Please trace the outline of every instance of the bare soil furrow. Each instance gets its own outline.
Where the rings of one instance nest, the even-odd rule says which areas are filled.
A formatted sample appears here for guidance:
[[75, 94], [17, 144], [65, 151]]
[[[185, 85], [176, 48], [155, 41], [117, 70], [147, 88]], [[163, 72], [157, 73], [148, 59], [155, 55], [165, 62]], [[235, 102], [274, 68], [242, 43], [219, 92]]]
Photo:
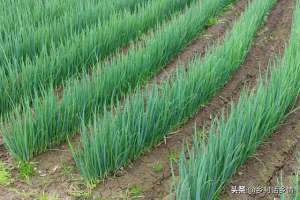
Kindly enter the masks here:
[[[273, 135], [269, 138], [260, 146], [256, 152], [240, 169], [232, 179], [226, 188], [224, 195], [224, 199], [274, 199], [277, 194], [268, 194], [264, 193], [256, 194], [249, 194], [239, 195], [231, 193], [231, 186], [245, 186], [250, 188], [261, 187], [275, 187], [278, 183], [278, 179], [283, 171], [284, 179], [289, 179], [289, 176], [293, 174], [297, 168], [296, 156], [300, 149], [300, 112], [295, 112], [290, 114]], [[300, 99], [299, 97], [296, 106], [296, 107], [300, 107]], [[290, 184], [285, 186], [291, 186]]]

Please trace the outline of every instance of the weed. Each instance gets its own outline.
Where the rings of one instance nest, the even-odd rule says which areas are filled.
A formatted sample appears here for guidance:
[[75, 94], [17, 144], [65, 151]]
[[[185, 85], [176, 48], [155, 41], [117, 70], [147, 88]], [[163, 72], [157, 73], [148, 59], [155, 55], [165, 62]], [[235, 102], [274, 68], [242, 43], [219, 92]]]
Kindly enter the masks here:
[[214, 25], [217, 24], [218, 20], [216, 17], [212, 17], [208, 19], [206, 26], [209, 27]]
[[5, 186], [9, 185], [12, 181], [10, 172], [9, 171], [5, 165], [1, 162], [0, 163], [0, 185]]
[[168, 160], [171, 162], [177, 162], [179, 157], [178, 153], [172, 151], [170, 152], [169, 152], [168, 156]]
[[34, 167], [32, 163], [28, 162], [19, 162], [18, 168], [20, 176], [23, 178], [28, 180], [30, 178], [34, 176], [36, 172]]
[[143, 194], [143, 190], [142, 186], [138, 185], [134, 185], [129, 188], [129, 193], [130, 197], [139, 197]]
[[37, 199], [38, 200], [57, 200], [57, 198], [55, 197], [50, 196], [49, 194], [43, 193], [43, 194], [38, 196]]
[[152, 168], [155, 173], [159, 173], [163, 171], [163, 165], [158, 161], [156, 162], [155, 162]]
[[90, 184], [82, 183], [78, 183], [80, 184], [76, 184], [72, 185], [71, 190], [70, 188], [69, 194], [74, 197], [80, 199], [89, 199], [91, 198], [92, 190], [94, 187], [95, 189], [95, 184]]
[[68, 163], [65, 162], [63, 163], [62, 164], [61, 170], [63, 175], [67, 177], [69, 177], [72, 173], [74, 171], [74, 167]]

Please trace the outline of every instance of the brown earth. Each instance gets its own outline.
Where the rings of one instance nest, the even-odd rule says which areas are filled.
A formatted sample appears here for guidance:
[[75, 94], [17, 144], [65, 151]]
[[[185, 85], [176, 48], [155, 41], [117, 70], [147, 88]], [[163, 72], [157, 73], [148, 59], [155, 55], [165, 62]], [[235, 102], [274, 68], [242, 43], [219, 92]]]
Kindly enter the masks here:
[[[270, 176], [268, 180], [267, 185], [273, 187], [279, 185], [281, 178], [284, 185], [282, 186], [295, 188], [296, 187], [293, 181], [296, 177], [300, 178], [299, 175], [300, 164], [299, 160], [300, 156], [300, 112], [296, 113], [293, 113], [285, 122], [280, 129], [277, 134], [281, 134], [281, 137], [284, 137], [283, 143], [287, 145], [282, 149], [287, 149], [284, 151], [278, 151], [276, 152], [282, 154], [285, 156], [283, 160], [279, 160], [281, 163], [273, 173], [271, 177]], [[299, 97], [296, 105], [299, 109], [300, 103], [300, 99]], [[269, 140], [276, 140], [281, 138], [274, 136], [275, 137]], [[294, 136], [285, 136], [289, 130], [289, 135], [291, 134]], [[279, 147], [280, 149], [280, 145], [273, 145], [278, 147], [276, 147], [276, 151]], [[289, 196], [291, 194], [288, 192], [284, 193]], [[271, 153], [270, 156], [274, 156]], [[258, 183], [261, 184], [263, 183]]]
[[[292, 187], [290, 180], [295, 172], [296, 172], [299, 165], [296, 160], [296, 158], [300, 150], [300, 112], [294, 112], [287, 117], [287, 118], [281, 125], [276, 132], [261, 145], [256, 152], [238, 171], [227, 186], [222, 196], [222, 199], [245, 200], [259, 199], [264, 200], [273, 199], [278, 196], [275, 194], [262, 193], [254, 194], [231, 194], [231, 186], [245, 186], [249, 188], [264, 187], [274, 187], [279, 185], [279, 177], [282, 175], [286, 187]], [[296, 107], [300, 107], [300, 99], [299, 97], [296, 106]]]
[[[292, 8], [292, 0], [279, 0], [278, 4], [271, 13], [266, 24], [259, 32], [245, 63], [232, 78], [232, 79], [218, 95], [206, 106], [199, 110], [198, 114], [181, 128], [168, 137], [163, 144], [159, 145], [150, 152], [146, 152], [143, 156], [125, 169], [107, 179], [92, 191], [94, 197], [99, 196], [106, 198], [124, 199], [128, 194], [128, 189], [133, 185], [140, 185], [143, 189], [143, 194], [140, 199], [161, 199], [169, 193], [169, 188], [171, 180], [169, 162], [170, 158], [174, 158], [180, 152], [184, 139], [190, 140], [193, 133], [195, 124], [199, 127], [204, 127], [209, 124], [212, 115], [218, 113], [222, 108], [226, 108], [230, 100], [237, 100], [239, 94], [244, 85], [255, 85], [257, 76], [260, 72], [265, 70], [270, 58], [273, 59], [275, 54], [282, 53], [285, 42], [287, 42], [290, 27]], [[67, 146], [63, 145], [44, 154], [36, 158], [37, 174], [28, 182], [20, 180], [12, 162], [5, 149], [0, 149], [0, 159], [5, 161], [8, 165], [12, 167], [13, 176], [16, 181], [8, 187], [0, 187], [0, 199], [31, 199], [44, 192], [62, 199], [84, 199], [88, 191], [84, 185], [75, 167]], [[167, 68], [156, 77], [155, 81], [160, 82], [166, 79], [169, 75], [176, 67], [178, 63], [185, 63], [196, 54], [204, 55], [206, 47], [218, 38], [222, 38], [225, 32], [231, 25], [238, 15], [245, 7], [247, 0], [240, 0], [232, 10], [226, 12], [216, 25], [209, 28], [182, 52], [180, 56], [172, 61]], [[156, 163], [160, 163], [163, 168], [161, 172], [153, 172], [153, 165]], [[245, 181], [250, 179], [245, 176]], [[284, 139], [280, 138], [279, 142]]]

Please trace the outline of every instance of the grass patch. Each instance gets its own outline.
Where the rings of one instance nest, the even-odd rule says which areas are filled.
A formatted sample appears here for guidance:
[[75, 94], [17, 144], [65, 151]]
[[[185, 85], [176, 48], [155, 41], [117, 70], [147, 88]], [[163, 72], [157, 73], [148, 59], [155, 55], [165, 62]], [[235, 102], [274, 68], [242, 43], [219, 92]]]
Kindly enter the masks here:
[[158, 161], [153, 164], [152, 168], [155, 173], [159, 173], [163, 171], [163, 165]]
[[19, 175], [23, 178], [27, 180], [28, 180], [36, 174], [35, 168], [34, 167], [32, 163], [28, 162], [19, 162], [18, 167]]
[[129, 191], [129, 196], [132, 197], [136, 198], [141, 197], [144, 191], [143, 190], [142, 186], [138, 185], [134, 185], [130, 187], [128, 191]]
[[169, 152], [168, 157], [169, 162], [175, 162], [176, 163], [178, 161], [179, 157], [178, 153], [174, 152]]
[[5, 163], [0, 162], [0, 185], [5, 186], [9, 185], [12, 181], [11, 175], [8, 169], [4, 164]]
[[44, 193], [40, 195], [37, 197], [37, 200], [59, 200], [55, 197], [53, 197], [46, 193]]

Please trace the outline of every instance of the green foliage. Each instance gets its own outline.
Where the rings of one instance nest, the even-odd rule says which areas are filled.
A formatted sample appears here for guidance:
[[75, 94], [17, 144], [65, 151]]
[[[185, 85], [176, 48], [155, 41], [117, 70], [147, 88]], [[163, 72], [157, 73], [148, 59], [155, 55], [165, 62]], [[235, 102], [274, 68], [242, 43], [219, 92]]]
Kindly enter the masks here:
[[71, 165], [68, 163], [62, 163], [61, 171], [63, 175], [64, 176], [68, 177], [72, 175], [72, 173], [74, 170], [74, 169], [73, 165]]
[[[290, 196], [290, 199], [293, 200], [300, 200], [300, 190], [299, 181], [300, 181], [299, 179], [300, 175], [298, 170], [292, 180], [293, 188], [293, 192]], [[279, 199], [282, 200], [284, 199]]]
[[4, 186], [8, 185], [10, 184], [12, 180], [11, 179], [11, 175], [9, 171], [6, 167], [1, 161], [0, 163], [0, 187], [1, 185]]
[[[207, 144], [200, 140], [195, 139], [193, 147], [189, 152], [189, 160], [186, 160], [184, 156], [181, 157], [179, 167], [179, 180], [176, 190], [176, 199], [216, 199], [227, 181], [246, 160], [250, 156], [254, 153], [257, 148], [264, 140], [272, 134], [282, 120], [286, 117], [288, 112], [293, 106], [300, 91], [300, 50], [300, 1], [297, 2], [289, 45], [286, 49], [282, 60], [276, 63], [271, 72], [261, 78], [256, 88], [253, 90], [243, 92], [238, 103], [232, 105], [228, 114], [224, 114], [218, 119], [214, 120], [208, 133], [208, 139]], [[252, 11], [253, 11], [252, 18], [258, 15], [264, 4], [273, 4], [274, 1], [262, 1], [258, 0], [253, 2]]]
[[57, 198], [49, 196], [51, 195], [44, 193], [43, 194], [38, 196], [37, 200], [57, 200]]
[[[45, 5], [42, 4], [42, 1], [38, 0], [34, 4], [29, 2], [26, 4], [19, 2], [10, 3], [17, 11], [17, 15], [11, 10], [7, 13], [12, 19], [3, 18], [4, 24], [9, 27], [3, 27], [2, 36], [2, 51], [0, 51], [0, 63], [6, 68], [20, 68], [21, 61], [25, 61], [25, 58], [34, 59], [43, 51], [47, 51], [58, 46], [75, 37], [83, 31], [87, 31], [86, 29], [94, 29], [98, 23], [102, 23], [110, 18], [114, 14], [119, 12], [122, 13], [127, 9], [132, 10], [140, 3], [145, 2], [149, 0], [128, 0], [126, 5], [124, 1], [116, 0], [105, 0], [97, 1], [93, 0], [79, 1], [70, 0], [62, 1], [47, 1]], [[28, 5], [31, 5], [36, 13], [32, 13], [31, 8], [29, 11]], [[19, 27], [13, 22], [10, 20], [16, 20]], [[22, 6], [25, 6], [18, 11], [18, 6]], [[21, 17], [21, 20], [17, 19], [18, 20], [12, 18]]]
[[155, 173], [159, 173], [163, 171], [163, 166], [160, 162], [156, 162], [154, 163], [152, 168]]
[[0, 31], [1, 35], [0, 39], [5, 40], [10, 33], [14, 33], [18, 31], [21, 27], [23, 28], [27, 26], [38, 26], [43, 23], [47, 20], [48, 22], [62, 17], [64, 13], [64, 9], [73, 11], [77, 9], [82, 5], [74, 6], [74, 0], [67, 0], [63, 1], [57, 0], [48, 1], [34, 0], [16, 0], [12, 1], [2, 0], [0, 2], [1, 7], [0, 8], [0, 25], [1, 23]]
[[35, 175], [35, 170], [33, 164], [29, 162], [19, 162], [18, 168], [19, 172], [19, 175], [23, 178], [28, 180], [30, 178]]
[[209, 18], [209, 19], [206, 25], [207, 26], [209, 27], [214, 25], [217, 24], [218, 20], [216, 17], [213, 17]]
[[[226, 35], [223, 44], [213, 46], [206, 54], [204, 58], [197, 58], [190, 63], [185, 67], [180, 68], [174, 75], [171, 80], [160, 85], [153, 85], [153, 87], [145, 91], [137, 90], [135, 94], [125, 99], [114, 108], [111, 112], [105, 111], [102, 118], [95, 118], [91, 123], [82, 129], [81, 134], [81, 145], [75, 150], [72, 148], [74, 159], [83, 177], [87, 180], [99, 179], [129, 163], [129, 161], [137, 158], [147, 149], [155, 145], [163, 139], [168, 133], [177, 128], [187, 120], [221, 88], [230, 78], [233, 73], [238, 69], [245, 58], [258, 29], [262, 23], [264, 17], [272, 7], [275, 1], [273, 0], [265, 1], [255, 0], [248, 8], [242, 17], [235, 24], [231, 32]], [[211, 12], [206, 10], [220, 4], [224, 5], [225, 1], [213, 0], [206, 0], [190, 9], [190, 13], [187, 14], [192, 22], [193, 26], [197, 23], [199, 13]]]
[[[140, 5], [135, 12], [116, 13], [110, 17], [109, 21], [101, 22], [79, 34], [72, 32], [71, 37], [64, 42], [60, 41], [57, 48], [51, 40], [49, 49], [43, 47], [41, 55], [33, 60], [29, 60], [19, 63], [14, 62], [8, 63], [6, 67], [0, 69], [0, 90], [4, 95], [0, 95], [0, 114], [6, 113], [9, 111], [26, 97], [30, 98], [35, 95], [40, 95], [49, 88], [59, 86], [67, 79], [77, 75], [81, 72], [88, 69], [98, 62], [103, 60], [121, 48], [129, 45], [131, 41], [136, 39], [152, 28], [156, 26], [164, 20], [170, 19], [173, 14], [183, 9], [191, 0], [173, 1], [175, 0], [153, 0], [146, 4]], [[45, 41], [41, 40], [42, 45], [34, 45], [34, 47], [43, 46]], [[52, 38], [53, 30], [49, 30]], [[63, 31], [66, 31], [65, 26], [62, 26]], [[42, 32], [40, 37], [45, 37]], [[38, 41], [35, 36], [33, 41]], [[20, 43], [15, 39], [17, 45]], [[61, 38], [61, 33], [57, 35]], [[14, 50], [12, 54], [16, 54]], [[114, 5], [109, 3], [107, 5]], [[116, 80], [116, 73], [114, 77]]]
[[297, 162], [298, 160], [298, 167], [293, 174], [294, 174], [291, 179], [289, 184], [292, 184], [290, 185], [285, 185], [283, 181], [283, 172], [281, 172], [279, 180], [277, 178], [277, 182], [280, 187], [283, 187], [287, 188], [288, 186], [288, 191], [285, 192], [280, 194], [280, 200], [300, 200], [300, 190], [299, 181], [300, 173], [299, 175], [300, 165], [300, 153], [298, 156]]
[[139, 197], [141, 196], [143, 192], [143, 188], [139, 185], [134, 185], [129, 188], [129, 193], [130, 197]]
[[85, 184], [80, 184], [76, 185], [73, 185], [76, 187], [73, 187], [72, 191], [69, 191], [69, 194], [76, 199], [91, 199], [92, 192], [92, 188], [93, 189], [95, 185]]
[[[63, 98], [58, 101], [55, 92], [44, 93], [42, 102], [37, 96], [33, 101], [25, 100], [23, 105], [20, 110], [16, 109], [14, 113], [10, 115], [2, 127], [4, 135], [4, 141], [14, 157], [20, 160], [28, 160], [38, 153], [44, 151], [52, 145], [65, 141], [67, 137], [71, 136], [77, 131], [81, 124], [82, 118], [87, 122], [97, 113], [103, 113], [105, 105], [116, 102], [115, 99], [119, 99], [125, 94], [154, 75], [157, 71], [161, 69], [189, 43], [204, 28], [207, 21], [210, 17], [216, 15], [218, 11], [222, 9], [223, 1], [217, 0], [214, 2], [201, 5], [195, 4], [183, 15], [176, 17], [169, 23], [164, 25], [141, 45], [137, 45], [130, 49], [127, 55], [122, 55], [111, 61], [97, 67], [91, 76], [88, 74], [80, 80], [73, 80], [64, 86]], [[169, 15], [172, 9], [170, 8], [183, 7], [188, 1], [177, 1], [165, 0], [157, 2], [148, 8], [151, 15], [158, 15], [158, 13]], [[233, 0], [227, 0], [230, 4]], [[118, 38], [121, 36], [112, 36]], [[9, 124], [15, 124], [11, 127]]]
[[168, 160], [171, 162], [177, 162], [178, 160], [178, 154], [175, 152], [170, 152], [168, 155]]

